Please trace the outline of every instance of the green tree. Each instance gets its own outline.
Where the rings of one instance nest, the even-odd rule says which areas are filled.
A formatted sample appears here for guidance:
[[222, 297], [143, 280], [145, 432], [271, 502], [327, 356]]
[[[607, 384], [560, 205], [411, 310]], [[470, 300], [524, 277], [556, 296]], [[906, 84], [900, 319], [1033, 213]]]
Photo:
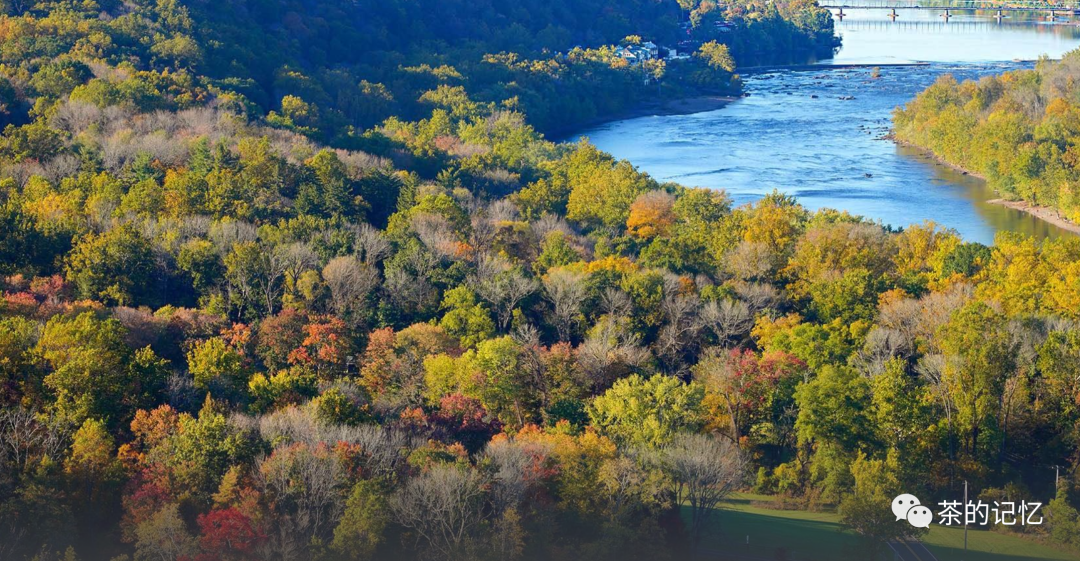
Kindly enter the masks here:
[[826, 496], [838, 497], [840, 493], [850, 487], [852, 482], [849, 467], [859, 452], [873, 451], [876, 445], [875, 425], [871, 416], [871, 399], [869, 383], [852, 368], [828, 365], [822, 368], [815, 379], [801, 385], [796, 389], [795, 398], [798, 409], [796, 426], [799, 442], [813, 447], [814, 453], [812, 464], [813, 475], [822, 480]]
[[147, 347], [133, 352], [125, 343], [126, 331], [116, 319], [100, 319], [92, 312], [85, 312], [73, 318], [54, 316], [45, 326], [36, 348], [49, 366], [49, 373], [44, 380], [46, 387], [55, 395], [54, 410], [60, 418], [79, 424], [90, 418], [104, 419], [110, 427], [123, 426], [137, 410], [154, 404], [165, 380], [167, 362], [157, 356]]
[[446, 333], [458, 338], [464, 347], [474, 347], [481, 342], [491, 337], [495, 331], [495, 326], [490, 314], [479, 302], [475, 293], [466, 287], [460, 286], [446, 292], [443, 299], [442, 308], [446, 311], [439, 323]]
[[66, 260], [66, 279], [74, 285], [80, 297], [102, 301], [108, 304], [126, 305], [155, 303], [160, 301], [162, 293], [154, 288], [156, 268], [153, 249], [149, 241], [130, 224], [124, 224], [101, 234], [89, 233], [80, 238]]
[[844, 496], [838, 510], [844, 525], [852, 529], [866, 540], [868, 554], [872, 557], [876, 557], [884, 551], [888, 542], [894, 540], [914, 537], [926, 533], [925, 529], [916, 528], [904, 520], [897, 520], [893, 513], [892, 502], [896, 496], [902, 492], [899, 482], [896, 476], [898, 469], [895, 456], [891, 456], [886, 460], [872, 460], [860, 452], [851, 465], [850, 470], [854, 483], [853, 492]]
[[196, 388], [205, 391], [212, 389], [222, 391], [225, 397], [236, 399], [247, 387], [251, 372], [246, 358], [241, 351], [237, 349], [220, 337], [215, 337], [196, 342], [187, 353], [187, 364]]
[[705, 421], [703, 405], [704, 388], [696, 382], [687, 384], [675, 378], [658, 374], [646, 379], [637, 374], [616, 381], [611, 388], [590, 403], [588, 413], [592, 424], [620, 444], [658, 446], [669, 442], [674, 435], [680, 432], [698, 430]]
[[639, 172], [628, 162], [615, 160], [610, 156], [602, 153], [590, 144], [578, 144], [572, 155], [565, 160], [565, 169], [559, 170], [565, 176], [570, 189], [567, 205], [567, 218], [596, 226], [605, 226], [613, 229], [622, 228], [626, 223], [630, 213], [630, 208], [639, 195], [657, 188], [656, 182], [646, 175]]
[[176, 261], [178, 268], [190, 277], [193, 289], [199, 294], [205, 293], [223, 279], [225, 270], [220, 257], [212, 243], [203, 239], [195, 239], [184, 243], [180, 248]]
[[344, 558], [359, 561], [365, 561], [373, 558], [379, 546], [385, 539], [385, 530], [390, 520], [388, 499], [382, 484], [375, 480], [361, 480], [354, 485], [345, 504], [344, 511], [335, 529], [331, 548]]
[[979, 452], [997, 449], [999, 435], [997, 421], [1005, 384], [1015, 365], [1016, 351], [1003, 315], [982, 302], [973, 302], [954, 312], [947, 323], [938, 330], [939, 344], [946, 357], [941, 380], [954, 416], [954, 428], [961, 438], [967, 453], [975, 457]]
[[35, 321], [17, 316], [0, 319], [0, 402], [6, 405], [16, 403], [27, 395], [41, 398], [34, 394], [40, 394], [41, 375], [33, 352], [38, 336], [39, 325]]
[[327, 149], [323, 149], [307, 161], [306, 165], [311, 172], [312, 180], [302, 185], [296, 199], [296, 209], [302, 214], [330, 217], [363, 218], [367, 205], [363, 198], [358, 194], [344, 164], [335, 153]]

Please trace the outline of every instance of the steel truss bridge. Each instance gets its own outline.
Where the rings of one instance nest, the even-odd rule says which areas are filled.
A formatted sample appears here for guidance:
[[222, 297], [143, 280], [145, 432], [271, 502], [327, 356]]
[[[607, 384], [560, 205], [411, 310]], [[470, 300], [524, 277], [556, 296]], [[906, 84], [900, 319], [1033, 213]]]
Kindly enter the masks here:
[[1068, 0], [1060, 2], [1050, 2], [1035, 0], [1003, 1], [986, 0], [822, 0], [821, 6], [834, 12], [841, 20], [845, 15], [844, 11], [865, 10], [888, 10], [890, 18], [896, 19], [898, 10], [928, 10], [940, 12], [942, 17], [947, 20], [955, 12], [972, 11], [992, 12], [999, 20], [1008, 13], [1021, 12], [1044, 14], [1048, 20], [1053, 21], [1056, 17], [1080, 15], [1080, 0]]

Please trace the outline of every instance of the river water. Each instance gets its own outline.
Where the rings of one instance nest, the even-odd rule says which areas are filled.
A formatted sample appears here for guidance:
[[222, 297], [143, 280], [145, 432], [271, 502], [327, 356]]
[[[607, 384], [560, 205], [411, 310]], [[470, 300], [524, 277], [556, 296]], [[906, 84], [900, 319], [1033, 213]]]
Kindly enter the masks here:
[[[1080, 26], [1009, 18], [998, 24], [992, 17], [956, 14], [945, 24], [936, 12], [908, 10], [892, 23], [884, 11], [851, 11], [836, 25], [844, 45], [831, 60], [820, 61], [809, 69], [766, 69], [744, 72], [746, 97], [717, 110], [686, 115], [649, 116], [608, 123], [582, 133], [601, 149], [629, 161], [659, 180], [727, 190], [736, 204], [748, 203], [775, 189], [794, 196], [811, 210], [826, 207], [845, 210], [898, 227], [930, 220], [958, 231], [965, 239], [990, 244], [997, 231], [1010, 230], [1047, 238], [1070, 234], [1020, 211], [986, 203], [996, 195], [980, 180], [957, 172], [912, 149], [902, 147], [882, 137], [889, 131], [891, 112], [947, 72], [961, 79], [1027, 67], [1042, 54], [1056, 58], [1080, 45]], [[881, 65], [879, 79], [871, 78], [872, 65]]]

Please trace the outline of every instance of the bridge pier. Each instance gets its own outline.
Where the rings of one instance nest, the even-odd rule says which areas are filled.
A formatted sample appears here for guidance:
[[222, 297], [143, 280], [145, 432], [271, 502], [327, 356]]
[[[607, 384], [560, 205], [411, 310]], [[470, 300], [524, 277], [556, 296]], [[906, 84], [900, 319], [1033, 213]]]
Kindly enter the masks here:
[[853, 10], [863, 9], [876, 10], [887, 10], [887, 16], [891, 21], [896, 21], [901, 10], [906, 9], [938, 11], [942, 19], [947, 22], [951, 19], [953, 10], [987, 12], [999, 23], [1005, 18], [1008, 12], [1031, 14], [1037, 17], [1044, 15], [1046, 20], [1052, 22], [1058, 21], [1058, 12], [1064, 17], [1080, 16], [1080, 0], [1065, 0], [1061, 3], [1049, 4], [1043, 0], [1036, 1], [1032, 0], [1011, 0], [1007, 3], [997, 0], [948, 0], [944, 3], [938, 2], [920, 4], [919, 0], [856, 0], [852, 1], [818, 0], [820, 6], [831, 11], [838, 20], [843, 20], [847, 14], [844, 9]]

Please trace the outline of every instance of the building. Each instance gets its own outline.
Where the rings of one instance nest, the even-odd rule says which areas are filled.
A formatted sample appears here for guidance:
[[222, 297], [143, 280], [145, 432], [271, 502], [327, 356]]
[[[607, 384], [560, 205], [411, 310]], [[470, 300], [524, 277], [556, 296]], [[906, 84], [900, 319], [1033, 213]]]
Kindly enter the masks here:
[[615, 55], [626, 60], [632, 64], [639, 64], [645, 61], [655, 59], [659, 57], [659, 47], [650, 41], [640, 45], [630, 45], [617, 47], [615, 51]]

